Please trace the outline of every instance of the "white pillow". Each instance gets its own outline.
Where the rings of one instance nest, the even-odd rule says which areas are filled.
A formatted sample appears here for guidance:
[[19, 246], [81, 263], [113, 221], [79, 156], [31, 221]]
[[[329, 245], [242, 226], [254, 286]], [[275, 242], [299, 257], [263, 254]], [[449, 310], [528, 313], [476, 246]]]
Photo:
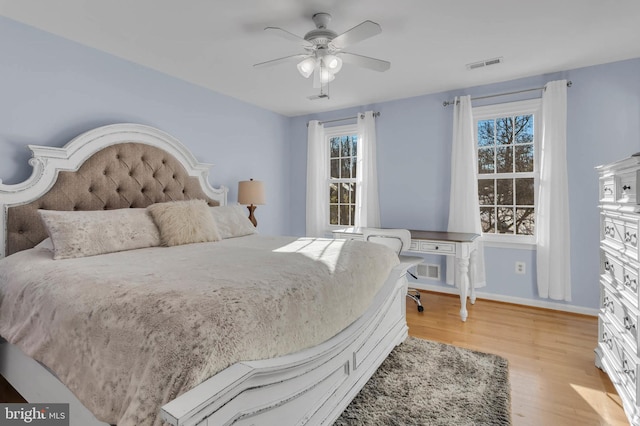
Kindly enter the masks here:
[[66, 211], [38, 210], [53, 245], [54, 259], [68, 259], [156, 246], [160, 246], [160, 235], [153, 221], [145, 209], [125, 208], [126, 209], [87, 211]]
[[231, 206], [221, 206], [211, 207], [210, 209], [217, 225], [218, 230], [222, 239], [243, 236], [257, 233], [256, 229], [248, 218], [247, 211], [240, 205], [233, 205]]
[[194, 243], [219, 241], [221, 239], [215, 222], [209, 210], [209, 207], [204, 200], [186, 200], [153, 204], [147, 207], [159, 231], [162, 244], [166, 246], [171, 246]]

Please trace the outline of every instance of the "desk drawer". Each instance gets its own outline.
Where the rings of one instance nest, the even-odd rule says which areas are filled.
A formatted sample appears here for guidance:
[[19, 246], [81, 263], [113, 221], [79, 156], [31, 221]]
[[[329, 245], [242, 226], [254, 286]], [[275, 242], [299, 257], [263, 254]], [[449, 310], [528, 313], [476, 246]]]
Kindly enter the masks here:
[[451, 243], [439, 242], [420, 242], [420, 251], [425, 252], [447, 254], [455, 254], [455, 244]]

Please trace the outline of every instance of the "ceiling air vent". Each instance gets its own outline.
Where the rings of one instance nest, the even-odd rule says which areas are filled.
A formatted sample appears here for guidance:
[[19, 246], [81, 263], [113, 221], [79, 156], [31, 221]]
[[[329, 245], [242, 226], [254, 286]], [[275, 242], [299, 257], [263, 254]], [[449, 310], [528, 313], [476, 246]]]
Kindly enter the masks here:
[[503, 62], [503, 57], [499, 57], [497, 58], [487, 59], [482, 61], [471, 63], [466, 65], [467, 69], [472, 70], [492, 65], [498, 64]]

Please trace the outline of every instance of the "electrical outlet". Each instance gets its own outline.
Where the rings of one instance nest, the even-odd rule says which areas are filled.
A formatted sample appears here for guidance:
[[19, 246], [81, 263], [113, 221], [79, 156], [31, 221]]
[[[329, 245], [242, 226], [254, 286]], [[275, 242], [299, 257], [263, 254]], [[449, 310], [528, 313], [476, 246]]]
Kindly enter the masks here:
[[515, 273], [518, 274], [525, 274], [526, 272], [526, 266], [525, 262], [522, 262], [520, 261], [515, 263]]

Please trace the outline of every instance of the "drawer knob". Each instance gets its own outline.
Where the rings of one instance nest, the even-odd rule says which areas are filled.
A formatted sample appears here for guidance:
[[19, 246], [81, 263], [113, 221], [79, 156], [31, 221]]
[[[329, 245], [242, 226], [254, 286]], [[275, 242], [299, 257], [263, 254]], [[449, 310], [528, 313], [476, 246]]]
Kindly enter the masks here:
[[602, 335], [602, 339], [603, 343], [607, 345], [610, 348], [608, 349], [613, 349], [613, 346], [612, 339], [608, 337], [608, 334], [605, 330]]
[[630, 243], [633, 245], [636, 245], [637, 243], [637, 233], [632, 233], [628, 231], [625, 234], [625, 242]]
[[613, 190], [612, 188], [607, 186], [603, 188], [603, 192], [606, 193], [613, 194]]
[[623, 190], [630, 190], [631, 188], [631, 186], [629, 185], [624, 185], [623, 188]]
[[439, 248], [439, 246], [435, 246], [435, 250], [438, 250]]
[[625, 316], [624, 319], [624, 325], [627, 330], [635, 329], [636, 327], [628, 316]]
[[630, 275], [626, 274], [624, 278], [624, 285], [631, 288], [634, 292], [637, 291], [637, 279], [635, 278], [631, 279]]
[[605, 271], [613, 273], [615, 272], [614, 267], [609, 261], [605, 261], [604, 263], [604, 267]]
[[624, 373], [628, 375], [635, 381], [635, 370], [629, 368], [629, 365], [627, 360], [625, 358], [622, 363]]

